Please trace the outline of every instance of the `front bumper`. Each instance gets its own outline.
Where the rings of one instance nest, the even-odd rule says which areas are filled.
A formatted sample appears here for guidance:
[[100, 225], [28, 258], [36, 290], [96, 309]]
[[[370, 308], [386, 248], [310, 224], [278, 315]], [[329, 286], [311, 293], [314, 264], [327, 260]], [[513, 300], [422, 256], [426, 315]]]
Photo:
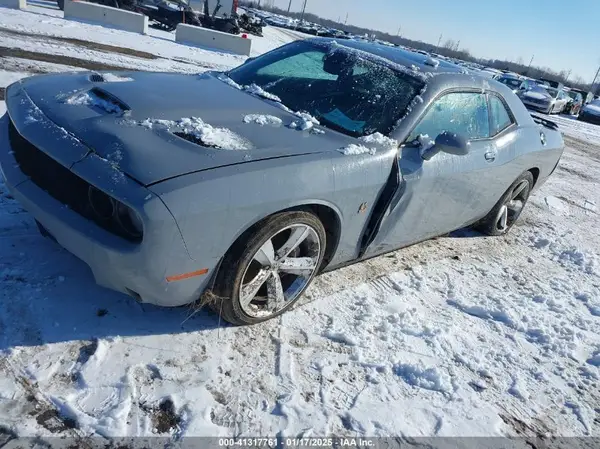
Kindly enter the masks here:
[[[179, 306], [197, 300], [208, 283], [213, 270], [218, 263], [218, 258], [214, 257], [203, 260], [193, 260], [189, 255], [174, 218], [159, 197], [129, 178], [124, 176], [115, 181], [113, 174], [107, 168], [106, 161], [89, 152], [83, 144], [75, 139], [65, 140], [63, 130], [50, 121], [38, 110], [33, 120], [21, 113], [35, 107], [22, 89], [8, 89], [7, 104], [9, 112], [0, 119], [0, 172], [9, 191], [58, 243], [89, 266], [97, 283], [102, 286], [131, 295], [141, 301], [163, 306]], [[37, 185], [21, 171], [13, 154], [8, 134], [11, 116], [16, 128], [27, 141], [35, 141], [41, 151], [53, 157], [56, 145], [62, 149], [61, 156], [80, 153], [86, 155], [79, 161], [68, 168], [79, 177], [134, 209], [140, 214], [144, 223], [144, 237], [140, 243], [132, 243], [106, 230], [63, 204]], [[169, 283], [167, 277], [196, 271], [209, 268], [209, 274]]]
[[537, 111], [544, 112], [548, 112], [549, 108], [550, 109], [551, 105], [547, 103], [542, 104], [534, 102], [531, 101], [524, 98], [521, 99], [524, 105], [529, 109], [533, 109]]

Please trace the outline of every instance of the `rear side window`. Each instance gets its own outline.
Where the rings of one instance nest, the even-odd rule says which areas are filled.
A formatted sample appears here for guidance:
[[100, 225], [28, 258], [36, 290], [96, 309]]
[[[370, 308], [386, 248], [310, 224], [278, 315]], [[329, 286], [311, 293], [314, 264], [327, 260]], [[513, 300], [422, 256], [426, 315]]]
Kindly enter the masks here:
[[434, 140], [438, 135], [445, 131], [458, 134], [470, 140], [490, 137], [490, 125], [487, 102], [485, 94], [477, 93], [457, 93], [448, 93], [436, 100], [409, 137], [409, 141], [413, 141], [420, 135], [427, 135]]
[[491, 136], [495, 136], [507, 128], [513, 123], [512, 118], [507, 109], [504, 103], [495, 95], [491, 95], [489, 103], [490, 103], [491, 129]]

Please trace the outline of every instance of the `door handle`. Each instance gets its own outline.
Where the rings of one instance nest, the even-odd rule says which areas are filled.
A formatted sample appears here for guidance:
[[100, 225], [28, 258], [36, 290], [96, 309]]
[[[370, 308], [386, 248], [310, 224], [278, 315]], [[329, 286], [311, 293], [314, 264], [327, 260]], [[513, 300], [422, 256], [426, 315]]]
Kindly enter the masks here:
[[492, 162], [496, 159], [497, 153], [496, 151], [487, 151], [484, 156], [487, 162]]

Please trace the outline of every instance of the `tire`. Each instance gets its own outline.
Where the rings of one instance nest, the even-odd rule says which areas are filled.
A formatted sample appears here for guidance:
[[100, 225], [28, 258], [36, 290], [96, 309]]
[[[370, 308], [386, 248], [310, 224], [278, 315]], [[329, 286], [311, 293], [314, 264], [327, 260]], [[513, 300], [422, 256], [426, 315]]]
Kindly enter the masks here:
[[507, 234], [518, 219], [526, 205], [534, 183], [532, 172], [526, 171], [518, 177], [501, 198], [487, 216], [478, 223], [475, 227], [478, 231], [491, 236], [498, 236]]
[[[264, 220], [254, 227], [235, 243], [225, 256], [217, 275], [209, 304], [225, 320], [236, 325], [256, 324], [278, 316], [290, 309], [298, 300], [317, 274], [322, 263], [326, 245], [326, 232], [320, 220], [312, 213], [300, 211], [278, 213]], [[295, 236], [300, 243], [289, 252], [283, 247], [289, 246]], [[289, 273], [294, 269], [302, 273]], [[248, 293], [243, 295], [243, 288]]]

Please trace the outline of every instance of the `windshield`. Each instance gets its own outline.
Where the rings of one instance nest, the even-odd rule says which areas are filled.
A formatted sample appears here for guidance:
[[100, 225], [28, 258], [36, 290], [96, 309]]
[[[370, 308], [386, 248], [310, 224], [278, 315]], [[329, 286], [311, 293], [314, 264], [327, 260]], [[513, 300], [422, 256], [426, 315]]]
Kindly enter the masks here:
[[323, 125], [353, 136], [362, 136], [380, 132], [387, 135], [406, 112], [411, 102], [424, 87], [423, 82], [416, 78], [369, 59], [361, 57], [360, 53], [338, 45], [326, 45], [305, 41], [298, 41], [275, 50], [230, 71], [227, 75], [237, 83], [244, 86], [256, 85], [280, 99], [282, 104], [297, 112], [306, 112], [319, 120]]
[[512, 78], [504, 77], [499, 79], [498, 80], [498, 81], [514, 89], [518, 88], [522, 83], [522, 81], [518, 79]]
[[574, 91], [571, 91], [567, 92], [570, 97], [575, 100], [579, 100], [581, 96], [579, 92]]

